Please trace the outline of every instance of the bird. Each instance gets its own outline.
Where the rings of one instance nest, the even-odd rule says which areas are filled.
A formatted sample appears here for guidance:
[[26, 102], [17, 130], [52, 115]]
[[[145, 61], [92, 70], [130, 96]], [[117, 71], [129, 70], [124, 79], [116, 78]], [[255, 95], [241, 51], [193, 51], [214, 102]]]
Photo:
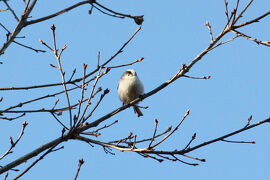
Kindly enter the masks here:
[[[118, 88], [118, 95], [123, 104], [124, 105], [129, 103], [136, 99], [144, 94], [144, 88], [143, 84], [139, 79], [135, 70], [131, 69], [129, 69], [124, 72], [119, 81]], [[138, 117], [143, 116], [142, 112], [141, 111], [138, 106], [134, 105], [133, 108], [134, 108], [134, 112], [136, 113]]]

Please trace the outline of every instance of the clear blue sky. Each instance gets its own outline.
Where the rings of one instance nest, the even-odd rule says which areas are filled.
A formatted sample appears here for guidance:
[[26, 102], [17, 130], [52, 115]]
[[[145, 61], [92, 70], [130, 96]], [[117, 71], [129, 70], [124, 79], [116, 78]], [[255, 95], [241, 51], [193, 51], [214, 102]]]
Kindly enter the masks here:
[[[182, 149], [196, 131], [197, 137], [193, 144], [195, 145], [220, 136], [240, 128], [246, 124], [249, 116], [253, 115], [252, 123], [269, 118], [270, 96], [270, 70], [269, 47], [256, 44], [243, 38], [239, 39], [213, 50], [191, 69], [188, 75], [195, 76], [211, 76], [210, 80], [179, 79], [168, 87], [143, 101], [141, 105], [149, 107], [141, 118], [137, 118], [132, 109], [128, 109], [107, 120], [107, 124], [119, 119], [119, 124], [103, 131], [98, 140], [112, 140], [126, 137], [131, 131], [140, 138], [151, 137], [154, 129], [154, 118], [159, 119], [159, 133], [171, 125], [175, 126], [189, 108], [190, 114], [176, 133], [159, 147], [164, 150]], [[64, 144], [64, 149], [49, 155], [21, 178], [42, 180], [53, 179], [73, 179], [77, 169], [78, 159], [83, 158], [85, 162], [79, 175], [79, 179], [90, 179], [97, 180], [110, 179], [114, 180], [123, 179], [137, 180], [142, 179], [214, 179], [266, 179], [270, 178], [269, 163], [270, 142], [269, 125], [266, 124], [234, 136], [230, 140], [256, 141], [256, 145], [248, 144], [235, 144], [219, 142], [191, 152], [190, 155], [200, 158], [205, 158], [206, 162], [195, 167], [176, 162], [167, 161], [159, 163], [151, 159], [146, 159], [134, 153], [114, 151], [115, 155], [105, 154], [102, 148], [98, 146], [92, 147], [82, 142], [72, 141]], [[222, 29], [226, 21], [223, 0], [187, 1], [129, 1], [121, 0], [113, 1], [105, 0], [100, 3], [118, 12], [134, 15], [144, 15], [145, 20], [139, 33], [117, 58], [109, 66], [125, 64], [144, 57], [144, 61], [128, 67], [136, 70], [145, 87], [147, 93], [173, 76], [181, 67], [183, 63], [187, 64], [209, 44], [210, 40], [208, 29], [204, 25], [206, 21], [210, 22], [215, 37]], [[39, 49], [45, 49], [39, 41], [41, 39], [48, 43], [52, 43], [51, 25], [55, 24], [59, 49], [66, 43], [67, 47], [62, 57], [62, 61], [67, 77], [72, 74], [73, 68], [77, 69], [76, 78], [82, 75], [82, 63], [88, 63], [89, 71], [96, 68], [97, 52], [101, 51], [101, 62], [104, 62], [116, 52], [136, 30], [139, 26], [130, 19], [119, 19], [110, 17], [94, 10], [92, 16], [88, 14], [89, 6], [85, 5], [58, 17], [26, 28], [19, 35], [27, 37], [18, 41]], [[0, 73], [0, 87], [22, 86], [61, 82], [60, 73], [55, 69], [48, 65], [58, 63], [51, 52], [38, 54], [13, 43], [1, 58]], [[16, 138], [20, 131], [22, 122], [25, 120], [29, 123], [22, 140], [17, 146], [12, 154], [0, 162], [3, 165], [60, 136], [62, 128], [48, 113], [28, 115], [12, 122], [0, 121], [0, 149], [1, 155], [9, 146], [9, 136]], [[111, 90], [97, 110], [90, 122], [121, 106], [117, 93], [118, 80], [127, 67], [112, 70], [98, 85]], [[61, 87], [24, 91], [1, 91], [0, 96], [5, 99], [0, 105], [0, 110], [25, 100], [61, 90], [62, 86]], [[50, 14], [74, 4], [73, 2], [46, 0], [48, 1], [38, 1], [32, 15], [33, 19]], [[245, 33], [264, 40], [269, 40], [270, 16], [260, 22], [239, 30]], [[255, 0], [240, 22], [245, 21], [269, 11], [270, 1], [264, 0]], [[0, 12], [0, 21], [11, 31], [16, 23], [10, 12]], [[34, 108], [53, 107], [56, 97], [24, 107], [27, 109]], [[23, 1], [11, 3], [17, 13], [23, 11]], [[80, 90], [71, 93], [73, 104], [80, 98]], [[5, 31], [0, 28], [0, 41], [5, 42]], [[30, 161], [16, 168], [23, 170], [34, 160]], [[249, 1], [240, 0], [240, 10]], [[62, 117], [63, 122], [68, 123], [68, 117], [65, 113]], [[65, 104], [65, 96], [61, 96], [60, 106]], [[16, 173], [9, 171], [9, 178], [14, 177]], [[5, 9], [5, 4], [1, 3], [0, 9]], [[189, 162], [197, 162], [185, 158]]]

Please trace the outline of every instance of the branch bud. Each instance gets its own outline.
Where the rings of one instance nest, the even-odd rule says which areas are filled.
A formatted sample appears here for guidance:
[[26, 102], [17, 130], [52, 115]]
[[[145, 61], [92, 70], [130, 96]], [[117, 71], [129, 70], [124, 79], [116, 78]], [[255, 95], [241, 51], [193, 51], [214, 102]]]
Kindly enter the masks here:
[[56, 28], [54, 24], [51, 26], [51, 30], [54, 31], [55, 31]]
[[136, 16], [135, 15], [134, 20], [137, 25], [141, 25], [142, 24], [144, 20], [143, 15], [141, 16]]

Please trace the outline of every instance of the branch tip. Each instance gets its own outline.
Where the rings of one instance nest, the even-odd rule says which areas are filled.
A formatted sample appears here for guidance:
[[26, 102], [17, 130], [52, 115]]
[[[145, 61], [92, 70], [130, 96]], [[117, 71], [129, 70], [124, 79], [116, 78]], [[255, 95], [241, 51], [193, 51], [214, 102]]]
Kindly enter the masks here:
[[54, 31], [56, 30], [56, 28], [54, 24], [51, 26], [51, 30]]

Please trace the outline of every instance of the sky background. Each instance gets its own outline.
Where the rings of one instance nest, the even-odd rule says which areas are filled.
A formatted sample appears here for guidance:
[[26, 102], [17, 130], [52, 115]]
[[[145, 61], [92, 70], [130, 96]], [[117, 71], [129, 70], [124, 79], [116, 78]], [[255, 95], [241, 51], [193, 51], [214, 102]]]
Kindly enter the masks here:
[[[138, 139], [151, 137], [154, 129], [154, 118], [159, 120], [159, 132], [163, 131], [171, 125], [175, 127], [189, 108], [190, 114], [177, 132], [158, 148], [164, 150], [182, 149], [196, 131], [197, 136], [193, 146], [223, 135], [243, 127], [251, 114], [253, 123], [269, 118], [270, 96], [270, 70], [269, 47], [256, 44], [243, 38], [238, 39], [212, 51], [193, 67], [187, 75], [194, 76], [211, 76], [210, 80], [201, 80], [182, 78], [139, 104], [150, 107], [146, 110], [142, 110], [145, 116], [137, 118], [132, 109], [127, 109], [101, 124], [107, 124], [119, 120], [117, 124], [101, 132], [103, 134], [96, 139], [107, 141], [124, 138], [131, 132], [138, 135]], [[118, 12], [134, 15], [144, 15], [145, 20], [141, 30], [120, 55], [118, 55], [108, 66], [125, 64], [144, 57], [144, 61], [131, 66], [114, 69], [101, 79], [98, 85], [110, 89], [110, 93], [106, 96], [89, 123], [121, 106], [117, 93], [118, 80], [126, 69], [134, 68], [145, 87], [145, 93], [150, 91], [169, 79], [180, 69], [183, 63], [188, 63], [210, 44], [210, 37], [205, 22], [209, 20], [215, 37], [221, 31], [226, 22], [224, 0], [186, 1], [173, 0], [169, 1], [149, 1], [103, 0], [101, 4]], [[218, 142], [193, 151], [189, 155], [207, 160], [195, 167], [176, 162], [165, 161], [161, 163], [149, 158], [145, 159], [135, 153], [114, 151], [115, 155], [105, 154], [101, 146], [92, 147], [85, 143], [77, 141], [63, 143], [64, 149], [50, 154], [21, 178], [41, 180], [54, 179], [73, 179], [77, 170], [78, 161], [81, 157], [85, 160], [78, 178], [98, 180], [109, 179], [115, 180], [122, 179], [154, 179], [158, 180], [169, 179], [266, 179], [270, 177], [269, 165], [270, 137], [268, 123], [229, 138], [229, 140], [256, 141], [256, 144], [237, 144]], [[75, 78], [82, 77], [82, 63], [87, 63], [89, 72], [96, 68], [97, 54], [101, 53], [101, 63], [110, 58], [129, 38], [140, 27], [130, 19], [119, 19], [102, 14], [95, 9], [91, 15], [88, 14], [89, 5], [84, 5], [70, 12], [47, 21], [26, 27], [19, 35], [27, 37], [18, 41], [35, 48], [47, 50], [39, 41], [40, 39], [52, 45], [51, 25], [55, 23], [58, 48], [68, 45], [62, 57], [63, 67], [67, 77], [71, 75], [74, 68], [78, 69]], [[13, 43], [0, 58], [0, 87], [25, 86], [61, 82], [60, 73], [48, 64], [58, 64], [52, 52], [36, 53]], [[16, 139], [20, 131], [22, 122], [26, 120], [29, 124], [22, 139], [11, 154], [1, 161], [0, 165], [4, 165], [48, 142], [60, 136], [62, 128], [49, 113], [28, 114], [28, 115], [12, 122], [0, 121], [0, 153], [4, 153], [9, 147], [9, 135]], [[29, 99], [56, 92], [64, 88], [58, 87], [21, 91], [0, 91], [0, 96], [4, 98], [0, 105], [1, 110]], [[56, 12], [77, 2], [61, 0], [38, 1], [31, 15], [35, 19]], [[241, 29], [242, 32], [263, 40], [269, 40], [270, 16], [260, 22]], [[270, 10], [270, 0], [255, 0], [239, 22], [245, 22]], [[28, 109], [51, 108], [57, 98], [62, 99], [57, 107], [66, 106], [65, 96], [60, 96], [31, 104], [23, 108]], [[0, 22], [12, 31], [17, 23], [9, 12], [0, 12]], [[10, 4], [18, 15], [23, 11], [24, 6], [23, 1], [9, 1]], [[80, 97], [80, 90], [69, 93], [74, 104]], [[4, 29], [0, 29], [0, 42], [4, 42], [6, 38]], [[32, 159], [16, 168], [23, 170], [35, 159]], [[66, 113], [59, 117], [68, 125], [68, 117]], [[248, 1], [241, 0], [239, 5], [241, 10]], [[18, 173], [9, 171], [9, 180]], [[182, 160], [195, 163], [196, 161], [180, 157]], [[236, 1], [229, 1], [229, 8], [231, 8]], [[6, 9], [5, 5], [0, 2], [0, 9]], [[222, 41], [233, 36], [227, 35]]]

